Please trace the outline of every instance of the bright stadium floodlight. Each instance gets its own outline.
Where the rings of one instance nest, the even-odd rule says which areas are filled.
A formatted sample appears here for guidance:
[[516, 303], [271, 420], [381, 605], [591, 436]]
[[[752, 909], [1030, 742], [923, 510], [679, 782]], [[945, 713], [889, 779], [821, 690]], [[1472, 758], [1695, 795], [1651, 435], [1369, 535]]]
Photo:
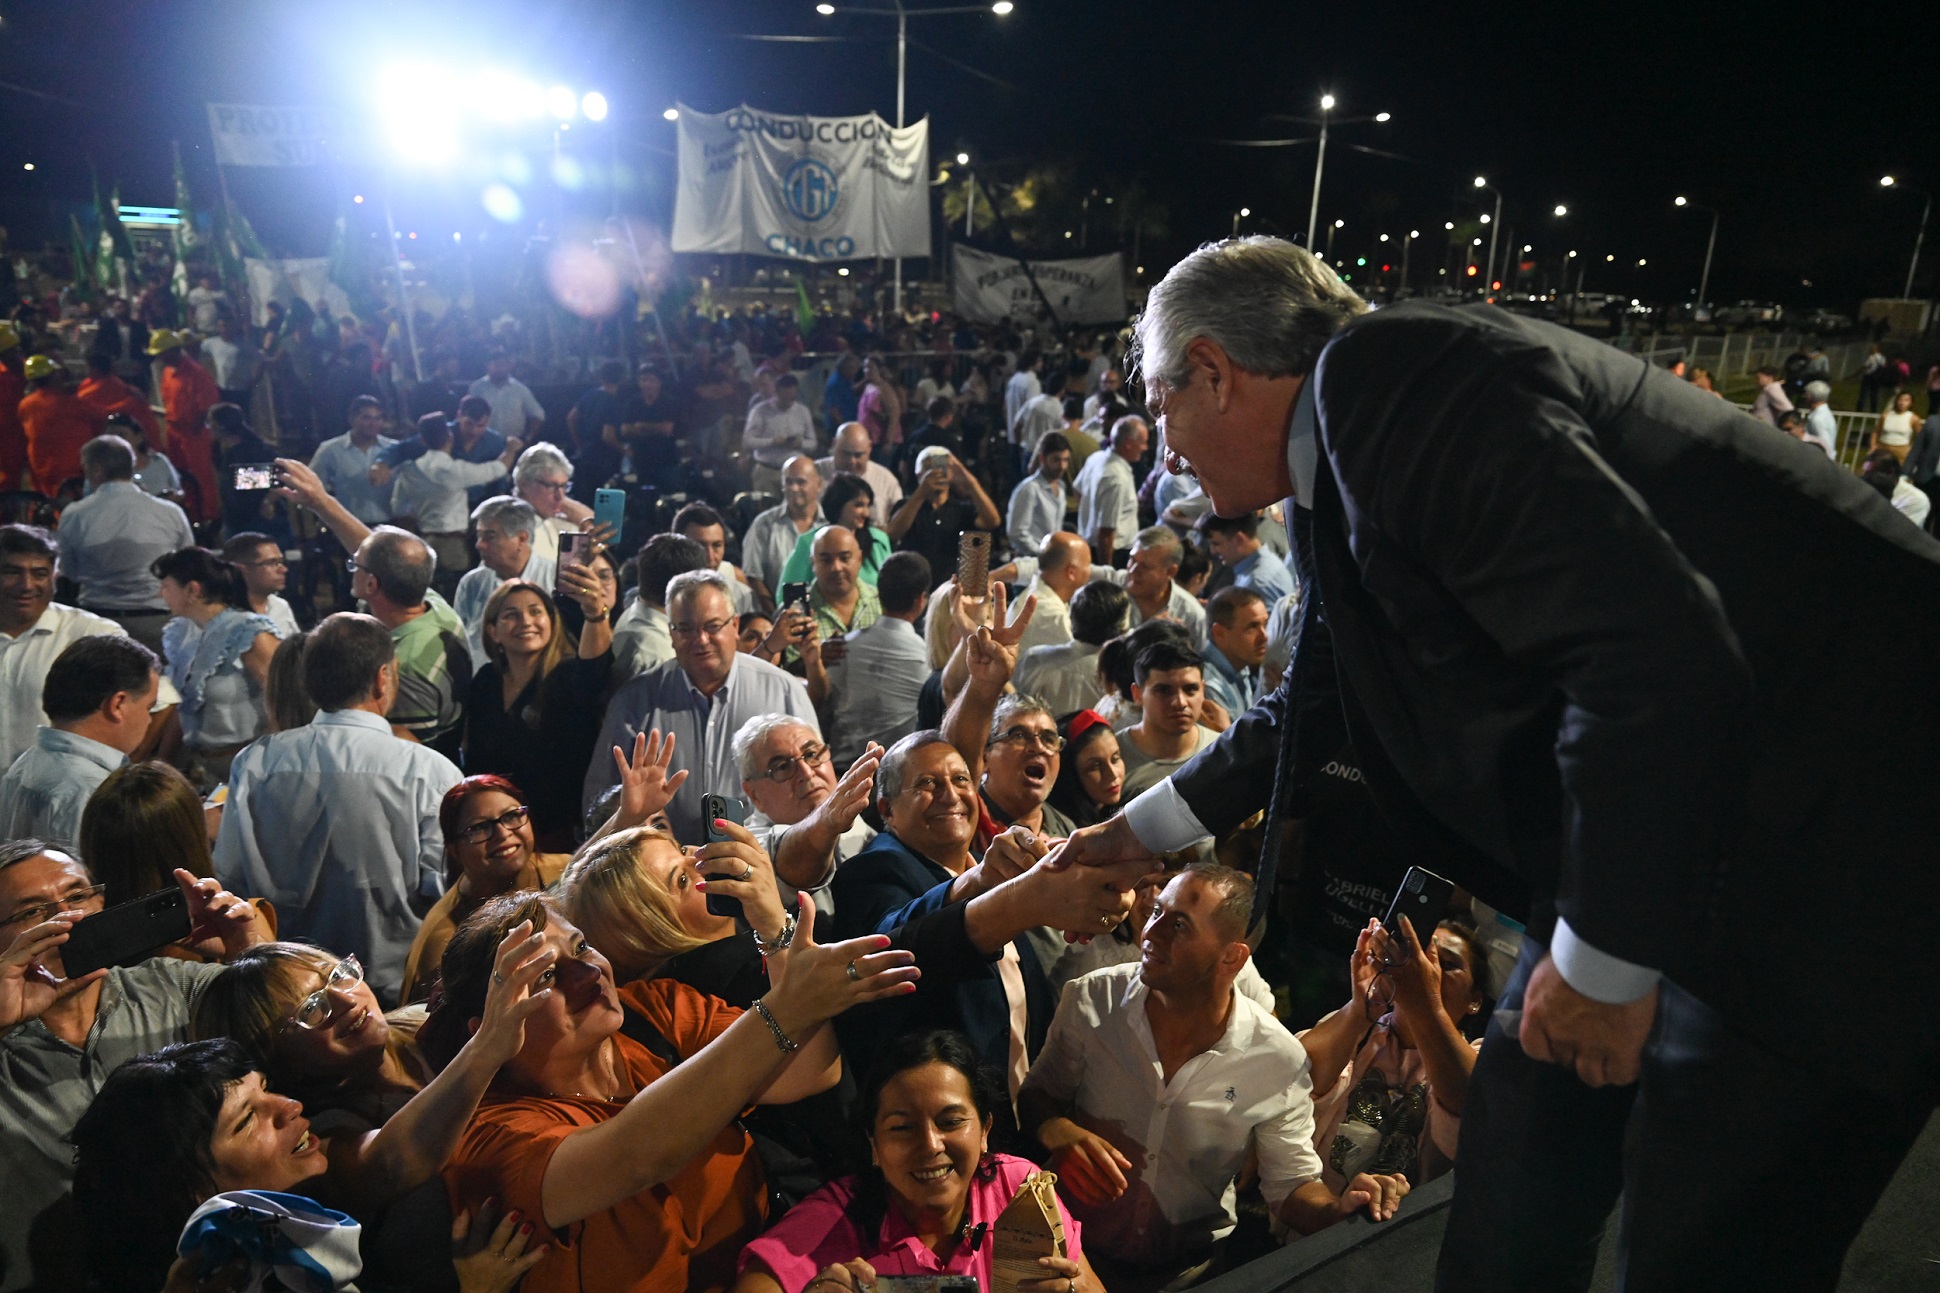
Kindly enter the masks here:
[[957, 165], [968, 165], [970, 161], [970, 155], [966, 152], [958, 152], [955, 157]]
[[549, 115], [560, 121], [570, 121], [576, 114], [578, 101], [571, 88], [563, 85], [555, 85], [546, 92], [546, 107]]
[[580, 110], [587, 120], [594, 122], [603, 121], [608, 115], [609, 105], [605, 96], [597, 91], [589, 91], [580, 99]]
[[817, 13], [823, 16], [831, 16], [836, 12], [834, 4], [820, 3], [815, 6]]
[[1005, 16], [1014, 11], [1014, 5], [1011, 0], [996, 0], [991, 6], [991, 12], [998, 16]]
[[1879, 182], [1880, 186], [1888, 188], [1893, 187], [1896, 183], [1895, 177], [1889, 174], [1882, 177]]
[[674, 122], [678, 120], [680, 115], [679, 110], [675, 107], [670, 106], [663, 111], [662, 115], [663, 119], [670, 122]]
[[534, 81], [500, 70], [484, 72], [478, 84], [475, 102], [480, 113], [491, 120], [507, 124], [536, 119], [543, 115], [545, 108], [545, 90]]
[[1391, 114], [1385, 111], [1375, 114], [1374, 121], [1378, 123], [1385, 123], [1391, 120]]
[[445, 164], [457, 154], [460, 138], [458, 106], [465, 101], [464, 89], [449, 70], [426, 64], [399, 64], [386, 69], [379, 77], [377, 93], [378, 112], [392, 147], [407, 161], [430, 165]]

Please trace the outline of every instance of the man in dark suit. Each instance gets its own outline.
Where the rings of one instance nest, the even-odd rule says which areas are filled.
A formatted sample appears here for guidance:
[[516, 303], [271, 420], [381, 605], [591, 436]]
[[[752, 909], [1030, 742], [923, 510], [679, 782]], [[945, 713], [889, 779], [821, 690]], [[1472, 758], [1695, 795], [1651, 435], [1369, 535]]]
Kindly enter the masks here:
[[[1002, 836], [979, 863], [969, 851], [979, 818], [978, 791], [961, 756], [934, 728], [906, 736], [884, 755], [877, 776], [878, 805], [886, 827], [863, 852], [837, 868], [832, 884], [837, 938], [888, 935], [896, 948], [915, 952], [922, 971], [916, 993], [849, 1010], [838, 1028], [848, 1054], [865, 1057], [884, 1037], [918, 1029], [949, 1028], [965, 1032], [990, 1071], [1008, 1075], [1013, 1096], [1030, 1061], [1041, 1047], [1058, 1002], [1028, 932], [1042, 928], [1102, 931], [1116, 927], [1131, 907], [1132, 895], [1123, 891], [1144, 867], [1139, 862], [1107, 872], [1034, 868], [1032, 862], [1042, 850]], [[1016, 1130], [1007, 1107], [999, 1116], [1005, 1133]]]
[[1154, 289], [1137, 331], [1144, 381], [1176, 470], [1194, 469], [1219, 513], [1239, 516], [1287, 496], [1305, 593], [1297, 656], [1286, 680], [1207, 751], [1110, 822], [1074, 836], [1064, 862], [1116, 862], [1230, 828], [1265, 801], [1279, 814], [1321, 760], [1350, 740], [1381, 812], [1416, 859], [1501, 908], [1526, 911], [1530, 936], [1480, 1055], [1466, 1105], [1441, 1288], [1490, 1290], [1587, 1287], [1602, 1222], [1623, 1190], [1626, 1277], [1646, 1288], [1834, 1287], [1843, 1252], [1937, 1102], [1940, 941], [1902, 915], [1931, 910], [1940, 851], [1915, 803], [1940, 752], [1940, 697], [1876, 706], [1841, 690], [1842, 664], [1887, 644], [1898, 659], [1940, 652], [1940, 548], [1834, 463], [1609, 346], [1498, 310], [1408, 305], [1371, 313], [1329, 270], [1292, 244], [1256, 237], [1200, 248]]

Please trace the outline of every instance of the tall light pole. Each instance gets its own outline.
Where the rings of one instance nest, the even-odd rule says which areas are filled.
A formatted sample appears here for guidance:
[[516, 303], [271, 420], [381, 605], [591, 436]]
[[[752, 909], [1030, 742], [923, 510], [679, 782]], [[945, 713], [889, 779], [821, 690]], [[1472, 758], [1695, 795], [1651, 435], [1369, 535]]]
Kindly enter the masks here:
[[1331, 264], [1333, 256], [1334, 239], [1336, 231], [1344, 227], [1344, 220], [1338, 219], [1328, 227], [1327, 236], [1327, 247], [1325, 257], [1326, 262]]
[[974, 169], [970, 165], [970, 155], [966, 152], [956, 153], [956, 163], [965, 169], [966, 206], [964, 235], [966, 240], [974, 235], [974, 219], [975, 185]]
[[1712, 264], [1719, 221], [1719, 211], [1715, 208], [1690, 201], [1687, 197], [1680, 195], [1673, 200], [1677, 207], [1690, 207], [1697, 210], [1709, 212], [1712, 217], [1698, 295], [1696, 313], [1704, 313], [1708, 307], [1708, 279]]
[[1404, 292], [1408, 289], [1410, 256], [1413, 241], [1420, 237], [1420, 230], [1411, 230], [1403, 241], [1403, 251], [1400, 288]]
[[[948, 6], [910, 9], [899, 0], [891, 0], [892, 8], [871, 8], [819, 3], [814, 7], [821, 16], [844, 14], [895, 18], [897, 23], [897, 54], [896, 127], [899, 131], [905, 124], [907, 27], [909, 19], [960, 14], [987, 13], [1003, 16], [1013, 12], [1013, 0], [996, 0], [992, 4]], [[894, 260], [894, 310], [901, 315], [903, 300], [902, 258], [897, 256]]]
[[1502, 197], [1500, 192], [1487, 182], [1485, 177], [1478, 175], [1473, 182], [1475, 188], [1495, 193], [1494, 214], [1490, 221], [1491, 230], [1487, 266], [1485, 270], [1483, 286], [1485, 294], [1493, 290], [1489, 285], [1494, 281], [1497, 241], [1500, 228]]
[[1880, 185], [1886, 188], [1898, 187], [1925, 199], [1922, 215], [1903, 293], [1902, 299], [1912, 299], [1912, 286], [1919, 258], [1923, 247], [1924, 237], [1931, 212], [1933, 201], [1931, 194], [1905, 187], [1894, 176], [1888, 175], [1881, 178]]
[[1243, 218], [1249, 217], [1251, 213], [1249, 207], [1242, 206], [1234, 214], [1232, 225], [1232, 237], [1237, 238], [1239, 234], [1240, 223]]
[[[1330, 126], [1337, 124], [1354, 124], [1364, 122], [1387, 123], [1391, 118], [1391, 113], [1383, 111], [1369, 116], [1336, 119], [1331, 116], [1338, 100], [1330, 93], [1324, 93], [1319, 100], [1320, 112], [1318, 118], [1300, 117], [1275, 117], [1319, 126], [1318, 145], [1310, 205], [1309, 224], [1307, 230], [1306, 247], [1311, 252], [1318, 227], [1318, 212]], [[1304, 140], [1278, 141], [1296, 144]]]

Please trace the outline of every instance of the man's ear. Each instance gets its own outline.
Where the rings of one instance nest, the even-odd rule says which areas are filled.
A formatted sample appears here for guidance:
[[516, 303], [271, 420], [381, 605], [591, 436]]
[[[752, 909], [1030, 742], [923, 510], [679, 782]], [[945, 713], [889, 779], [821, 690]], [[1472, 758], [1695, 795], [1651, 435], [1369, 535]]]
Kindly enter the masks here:
[[1189, 381], [1208, 381], [1218, 410], [1225, 411], [1231, 399], [1233, 365], [1223, 347], [1208, 338], [1201, 336], [1189, 343], [1185, 353], [1185, 359], [1191, 375]]
[[1135, 705], [1142, 704], [1144, 689], [1140, 684], [1134, 683], [1131, 688], [1130, 695], [1131, 702]]

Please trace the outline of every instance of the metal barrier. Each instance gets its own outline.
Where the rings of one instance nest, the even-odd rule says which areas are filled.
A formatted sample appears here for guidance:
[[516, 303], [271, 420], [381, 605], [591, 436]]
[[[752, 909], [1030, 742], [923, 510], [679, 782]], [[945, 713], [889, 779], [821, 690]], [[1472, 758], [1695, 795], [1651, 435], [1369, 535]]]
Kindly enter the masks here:
[[[1856, 471], [1860, 460], [1864, 455], [1869, 437], [1877, 425], [1879, 415], [1874, 413], [1832, 411], [1836, 426], [1833, 460]], [[1748, 402], [1734, 402], [1734, 406], [1749, 414], [1752, 405]]]

